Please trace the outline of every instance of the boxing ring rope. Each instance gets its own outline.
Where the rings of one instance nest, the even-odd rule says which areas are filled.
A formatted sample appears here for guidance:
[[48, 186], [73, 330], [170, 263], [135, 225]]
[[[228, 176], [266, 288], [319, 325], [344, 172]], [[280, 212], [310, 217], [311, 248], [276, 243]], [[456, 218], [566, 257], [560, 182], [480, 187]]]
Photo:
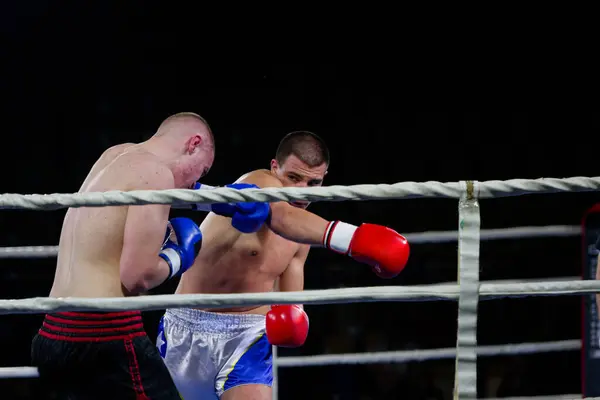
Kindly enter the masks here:
[[[393, 363], [447, 359], [456, 357], [456, 348], [443, 348], [439, 349], [369, 352], [326, 355], [279, 357], [278, 362], [278, 367], [301, 367], [331, 365], [354, 364]], [[481, 346], [477, 346], [477, 356], [494, 356], [560, 352], [581, 349], [581, 340], [564, 340], [560, 341]]]
[[[581, 232], [581, 226], [561, 225], [550, 225], [546, 226], [529, 226], [509, 228], [493, 229], [485, 229], [480, 231], [480, 241], [496, 240], [518, 238], [549, 237], [559, 237], [580, 236]], [[58, 246], [26, 246], [0, 247], [0, 259], [5, 258], [45, 258], [56, 257], [58, 253]], [[444, 243], [455, 242], [459, 239], [457, 231], [427, 231], [429, 232], [408, 233], [404, 235], [411, 245], [417, 244], [436, 243]]]
[[[434, 284], [432, 285], [388, 286], [308, 290], [296, 292], [243, 293], [229, 294], [179, 294], [106, 298], [56, 298], [42, 297], [19, 299], [0, 299], [0, 315], [9, 314], [32, 314], [74, 311], [106, 311], [110, 312], [135, 310], [146, 311], [185, 307], [202, 308], [224, 308], [246, 306], [258, 306], [276, 304], [296, 304], [315, 305], [353, 303], [360, 302], [365, 303], [378, 302], [459, 300], [461, 295], [460, 284]], [[483, 300], [520, 297], [594, 294], [600, 292], [600, 281], [592, 280], [576, 280], [572, 281], [552, 280], [539, 282], [525, 281], [502, 283], [493, 283], [481, 282], [477, 290], [478, 296]]]
[[[410, 182], [380, 185], [335, 186], [314, 188], [275, 188], [238, 190], [226, 188], [203, 191], [178, 189], [163, 191], [145, 191], [36, 195], [0, 194], [0, 209], [13, 209], [50, 210], [69, 207], [93, 207], [119, 205], [202, 203], [250, 201], [286, 201], [295, 200], [328, 201], [391, 199], [428, 197], [433, 198], [459, 198], [458, 261], [459, 270], [458, 285], [430, 285], [395, 287], [358, 288], [297, 292], [219, 295], [167, 295], [138, 298], [115, 298], [93, 299], [62, 298], [58, 299], [40, 298], [0, 301], [0, 314], [63, 311], [102, 310], [106, 311], [162, 309], [172, 307], [205, 307], [304, 303], [302, 304], [332, 304], [349, 302], [458, 300], [458, 319], [454, 397], [458, 399], [477, 399], [477, 357], [479, 353], [476, 336], [478, 299], [534, 295], [590, 294], [600, 292], [600, 281], [583, 281], [491, 284], [479, 281], [480, 214], [478, 200], [482, 198], [517, 196], [523, 194], [593, 191], [600, 189], [600, 177], [575, 177], [564, 179], [553, 178], [532, 180], [521, 179], [483, 182], [466, 181], [446, 183], [436, 182]], [[275, 381], [274, 390], [276, 396], [277, 390]]]
[[[278, 367], [283, 368], [334, 365], [349, 365], [383, 363], [397, 363], [413, 361], [422, 361], [448, 359], [456, 357], [456, 348], [442, 348], [437, 349], [394, 351], [371, 352], [325, 355], [278, 357]], [[528, 354], [581, 350], [580, 340], [564, 340], [560, 341], [481, 346], [477, 347], [477, 357]], [[36, 367], [8, 367], [0, 369], [3, 378], [29, 378], [38, 376]]]
[[[431, 181], [427, 182], [403, 182], [392, 184], [369, 184], [346, 186], [268, 188], [239, 190], [222, 187], [209, 190], [199, 190], [185, 189], [118, 191], [63, 194], [59, 193], [45, 195], [33, 194], [0, 194], [0, 209], [53, 210], [70, 207], [96, 207], [126, 205], [163, 204], [177, 205], [195, 203], [209, 204], [227, 202], [268, 202], [302, 200], [313, 201], [380, 200], [411, 198], [453, 198], [460, 199], [467, 189], [465, 181], [445, 183]], [[565, 179], [545, 178], [532, 180], [522, 179], [486, 181], [482, 182], [472, 181], [474, 196], [480, 199], [487, 198], [508, 197], [527, 194], [596, 191], [600, 189], [600, 177], [574, 177]]]

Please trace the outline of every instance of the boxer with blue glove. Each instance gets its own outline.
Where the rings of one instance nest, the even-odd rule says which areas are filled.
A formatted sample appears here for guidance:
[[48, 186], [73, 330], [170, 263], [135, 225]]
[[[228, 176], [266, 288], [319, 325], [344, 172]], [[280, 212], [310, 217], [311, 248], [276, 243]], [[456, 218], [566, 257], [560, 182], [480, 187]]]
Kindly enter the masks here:
[[[65, 215], [61, 233], [54, 281], [49, 297], [119, 298], [147, 293], [171, 278], [179, 276], [192, 265], [202, 241], [202, 234], [194, 222], [183, 217], [171, 220], [172, 237], [165, 238], [165, 228], [169, 223], [170, 205], [148, 204], [127, 206], [92, 208], [88, 207], [70, 208]], [[48, 313], [32, 343], [31, 362], [39, 372], [40, 393], [53, 393], [60, 399], [128, 399], [181, 400], [171, 376], [154, 344], [145, 333], [141, 310], [117, 312], [62, 312]], [[186, 189], [190, 187], [210, 169], [214, 159], [214, 137], [206, 121], [196, 114], [182, 113], [167, 118], [150, 139], [140, 143], [124, 143], [108, 148], [94, 164], [80, 188], [79, 193], [113, 191]]]

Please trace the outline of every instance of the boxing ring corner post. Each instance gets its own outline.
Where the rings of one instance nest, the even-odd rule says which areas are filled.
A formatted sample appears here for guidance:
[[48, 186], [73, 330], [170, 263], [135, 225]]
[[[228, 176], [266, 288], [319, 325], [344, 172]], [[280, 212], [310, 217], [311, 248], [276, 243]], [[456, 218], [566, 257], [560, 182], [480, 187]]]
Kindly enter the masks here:
[[454, 400], [477, 399], [477, 318], [479, 294], [479, 262], [480, 228], [481, 222], [479, 204], [479, 189], [476, 181], [462, 181], [463, 191], [458, 204], [459, 223], [458, 230], [458, 282], [459, 288], [457, 334], [456, 356], [455, 361], [455, 377], [453, 395]]

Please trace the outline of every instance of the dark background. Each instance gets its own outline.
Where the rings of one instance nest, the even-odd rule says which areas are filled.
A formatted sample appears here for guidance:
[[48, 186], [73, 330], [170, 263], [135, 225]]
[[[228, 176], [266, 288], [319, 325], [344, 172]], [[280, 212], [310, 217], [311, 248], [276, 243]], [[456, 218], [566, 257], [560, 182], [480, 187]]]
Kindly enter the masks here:
[[[143, 140], [152, 134], [162, 120], [174, 112], [193, 111], [207, 118], [216, 135], [217, 157], [205, 183], [216, 185], [227, 184], [249, 170], [267, 168], [281, 136], [299, 128], [316, 132], [329, 143], [332, 160], [325, 184], [393, 183], [403, 181], [444, 181], [583, 176], [599, 176], [596, 147], [600, 113], [559, 108], [515, 107], [522, 98], [514, 92], [514, 101], [475, 102], [475, 106], [460, 106], [461, 91], [436, 84], [439, 76], [399, 73], [406, 60], [372, 59], [367, 62], [321, 62], [316, 58], [276, 63], [246, 47], [241, 53], [225, 47], [227, 59], [211, 56], [204, 46], [216, 45], [228, 31], [225, 27], [212, 35], [193, 35], [195, 26], [176, 20], [159, 20], [162, 10], [149, 6], [138, 10], [134, 5], [52, 6], [48, 2], [4, 3], [0, 15], [0, 94], [2, 98], [2, 193], [37, 193], [76, 192], [95, 159], [110, 145]], [[282, 356], [386, 350], [451, 347], [456, 345], [456, 302], [412, 302], [307, 306], [311, 328], [307, 344], [298, 350], [280, 349]], [[455, 362], [450, 360], [396, 365], [347, 366], [280, 369], [280, 399], [425, 398], [451, 398]], [[478, 338], [481, 345], [581, 338], [580, 298], [574, 296], [494, 300], [480, 304]], [[579, 351], [510, 357], [479, 358], [479, 396], [518, 396], [581, 392]], [[377, 279], [362, 265], [324, 250], [313, 250], [306, 264], [306, 289], [361, 286], [427, 284], [456, 280], [456, 243], [414, 245], [408, 267], [401, 275], [390, 281]], [[481, 245], [481, 279], [528, 279], [573, 276], [581, 274], [580, 237], [487, 241]], [[313, 204], [310, 210], [328, 219], [339, 219], [356, 224], [369, 222], [387, 225], [403, 233], [456, 229], [458, 216], [456, 200], [414, 199]], [[600, 200], [599, 193], [569, 193], [549, 195], [532, 195], [480, 201], [483, 229], [530, 225], [579, 224], [585, 210]], [[0, 213], [2, 246], [57, 245], [64, 211], [4, 211]], [[3, 299], [47, 296], [52, 282], [55, 259], [0, 260], [0, 293]], [[0, 316], [0, 366], [29, 365], [29, 342], [40, 324], [43, 315]], [[2, 398], [31, 398], [35, 380], [1, 380]], [[154, 338], [159, 311], [144, 314], [148, 332]], [[438, 99], [435, 106], [419, 102], [427, 96]], [[169, 294], [174, 282], [158, 291]]]

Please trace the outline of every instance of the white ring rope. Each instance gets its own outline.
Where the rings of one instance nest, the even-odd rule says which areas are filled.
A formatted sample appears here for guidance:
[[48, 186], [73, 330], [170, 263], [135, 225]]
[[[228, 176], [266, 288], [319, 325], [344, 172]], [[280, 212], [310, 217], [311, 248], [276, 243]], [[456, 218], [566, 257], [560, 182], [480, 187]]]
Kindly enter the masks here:
[[[456, 358], [456, 348], [443, 348], [438, 349], [374, 352], [321, 355], [305, 356], [294, 356], [282, 357], [278, 359], [278, 367], [301, 367], [331, 365], [348, 364], [398, 363], [413, 361], [420, 361]], [[561, 341], [481, 346], [476, 348], [477, 356], [496, 356], [571, 351], [581, 350], [581, 340], [565, 340]]]
[[[559, 225], [553, 225], [549, 226], [530, 226], [507, 228], [481, 230], [480, 236], [480, 240], [498, 240], [515, 238], [554, 237], [560, 237], [579, 236], [581, 233], [581, 226]], [[14, 247], [0, 247], [0, 258], [45, 258], [56, 257], [58, 253], [58, 246], [16, 246]], [[458, 239], [458, 231], [429, 231], [427, 232], [408, 233], [404, 235], [411, 245], [419, 244], [456, 242]]]
[[0, 368], [0, 379], [25, 378], [35, 378], [39, 377], [39, 373], [37, 367], [32, 367], [25, 366], [21, 367], [6, 367]]
[[[364, 302], [457, 300], [459, 296], [459, 285], [453, 284], [368, 287], [317, 290], [309, 290], [298, 292], [275, 292], [263, 293], [160, 295], [129, 297], [99, 298], [51, 298], [43, 297], [19, 299], [0, 300], [0, 314], [24, 314], [69, 311], [122, 311], [137, 310], [144, 311], [186, 307], [199, 308], [217, 308], [279, 304], [334, 304]], [[565, 281], [556, 280], [542, 282], [480, 283], [479, 294], [482, 299], [496, 299], [500, 298], [551, 295], [580, 295], [600, 292], [600, 281], [594, 280]]]
[[[409, 198], [460, 198], [465, 189], [465, 182], [454, 182], [446, 183], [430, 181], [431, 182], [403, 182], [392, 184], [370, 184], [346, 186], [331, 186], [308, 188], [272, 188], [239, 190], [227, 188], [218, 188], [211, 190], [174, 189], [168, 190], [117, 191], [63, 194], [58, 193], [45, 195], [33, 194], [0, 194], [0, 209], [52, 210], [70, 207], [94, 207], [124, 205], [163, 204], [215, 203], [249, 201], [288, 201], [299, 200], [322, 201], [363, 200], [375, 200]], [[600, 189], [600, 177], [573, 177], [564, 179], [546, 178], [533, 180], [519, 179], [500, 181], [473, 182], [475, 187], [475, 196], [479, 198], [490, 198], [540, 193], [595, 191]]]
[[[511, 239], [516, 238], [521, 239], [525, 238], [544, 237], [560, 237], [579, 236], [581, 233], [581, 226], [565, 225], [550, 225], [546, 226], [529, 226], [493, 229], [484, 229], [480, 230], [480, 241]], [[411, 245], [416, 244], [456, 242], [458, 239], [458, 231], [430, 231], [426, 232], [411, 233], [403, 234], [407, 239]]]
[[[278, 357], [278, 367], [303, 367], [348, 364], [399, 363], [414, 361], [423, 362], [421, 361], [448, 359], [454, 358], [456, 354], [456, 348], [445, 348], [439, 349], [375, 352], [305, 356], [293, 357]], [[564, 340], [562, 341], [481, 346], [477, 348], [477, 356], [496, 356], [571, 351], [579, 350], [581, 346], [580, 340]], [[37, 367], [8, 367], [0, 369], [0, 378], [25, 378], [38, 377]]]

